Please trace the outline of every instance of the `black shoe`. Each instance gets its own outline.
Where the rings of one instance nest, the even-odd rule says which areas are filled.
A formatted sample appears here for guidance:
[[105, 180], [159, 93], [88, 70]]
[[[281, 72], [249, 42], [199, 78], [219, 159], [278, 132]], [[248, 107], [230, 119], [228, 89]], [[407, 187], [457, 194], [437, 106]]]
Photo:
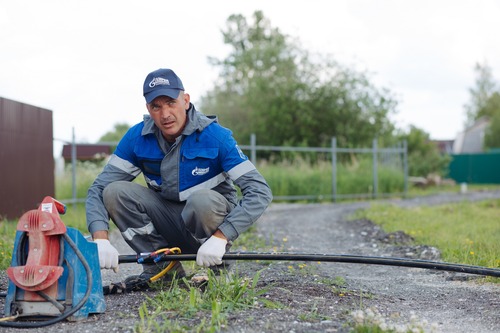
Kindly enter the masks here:
[[[143, 264], [143, 272], [139, 275], [141, 278], [149, 280], [164, 270], [171, 262], [169, 261], [165, 261], [157, 264]], [[181, 262], [176, 261], [172, 268], [163, 276], [157, 280], [170, 281], [174, 278], [182, 278], [186, 276], [186, 274]]]
[[180, 262], [175, 262], [174, 266], [164, 275], [159, 278], [152, 281], [152, 278], [156, 276], [168, 266], [172, 262], [162, 262], [158, 264], [153, 264], [143, 265], [143, 272], [138, 275], [133, 275], [126, 278], [123, 283], [124, 283], [126, 287], [126, 291], [136, 291], [147, 290], [150, 288], [150, 284], [154, 282], [162, 282], [164, 283], [173, 281], [173, 279], [180, 279], [186, 276], [185, 270]]

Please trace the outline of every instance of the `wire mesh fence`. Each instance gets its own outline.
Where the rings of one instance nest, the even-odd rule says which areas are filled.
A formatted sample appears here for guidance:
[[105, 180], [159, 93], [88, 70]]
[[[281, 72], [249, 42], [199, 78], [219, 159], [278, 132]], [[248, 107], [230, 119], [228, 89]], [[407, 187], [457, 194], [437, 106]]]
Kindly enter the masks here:
[[[406, 196], [408, 189], [408, 160], [407, 145], [405, 141], [395, 147], [379, 147], [376, 139], [373, 140], [371, 147], [363, 148], [348, 148], [338, 147], [336, 138], [332, 137], [330, 147], [304, 147], [282, 146], [273, 146], [257, 145], [257, 139], [255, 135], [251, 135], [250, 141], [250, 145], [240, 145], [241, 149], [246, 152], [252, 162], [257, 165], [258, 155], [264, 152], [270, 153], [289, 154], [314, 154], [321, 155], [324, 160], [328, 160], [331, 165], [331, 174], [327, 177], [331, 179], [331, 193], [306, 193], [298, 195], [275, 195], [273, 200], [286, 201], [306, 200], [321, 201], [329, 200], [335, 202], [342, 199], [371, 199], [395, 196]], [[339, 193], [338, 188], [339, 180], [338, 171], [342, 160], [345, 160], [345, 156], [354, 154], [359, 155], [363, 155], [371, 159], [371, 183], [369, 193]], [[399, 170], [403, 178], [403, 187], [401, 192], [385, 192], [380, 190], [379, 183], [379, 179], [380, 167], [389, 166], [393, 169]], [[74, 135], [71, 144], [72, 197], [60, 200], [65, 203], [77, 203], [84, 202], [85, 198], [77, 196], [77, 175], [78, 150], [79, 144], [75, 142]], [[109, 146], [116, 146], [117, 142], [108, 142]], [[103, 146], [102, 142], [95, 145]]]

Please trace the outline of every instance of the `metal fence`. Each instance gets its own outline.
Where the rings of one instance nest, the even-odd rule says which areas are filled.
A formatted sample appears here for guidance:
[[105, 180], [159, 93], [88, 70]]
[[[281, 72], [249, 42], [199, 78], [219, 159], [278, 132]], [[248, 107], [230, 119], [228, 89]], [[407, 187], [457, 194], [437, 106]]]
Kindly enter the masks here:
[[[318, 194], [312, 194], [289, 196], [275, 196], [274, 200], [319, 200], [330, 199], [335, 202], [340, 199], [375, 198], [399, 195], [406, 197], [408, 189], [408, 162], [407, 145], [406, 141], [402, 142], [398, 147], [384, 148], [380, 148], [376, 139], [374, 139], [371, 148], [344, 148], [338, 147], [336, 138], [332, 136], [331, 143], [331, 147], [300, 147], [278, 146], [261, 146], [256, 144], [256, 135], [251, 135], [250, 145], [240, 145], [241, 149], [250, 151], [250, 158], [255, 165], [257, 158], [257, 151], [292, 152], [310, 152], [325, 153], [331, 156], [332, 167], [331, 171], [332, 175], [332, 195]], [[372, 193], [366, 194], [361, 193], [351, 194], [339, 194], [337, 190], [338, 179], [337, 175], [338, 167], [339, 154], [353, 154], [368, 154], [372, 156], [372, 189]], [[387, 162], [388, 160], [395, 161], [399, 164], [403, 172], [404, 181], [403, 192], [397, 193], [379, 193], [379, 187], [378, 172], [380, 161]]]
[[489, 184], [500, 184], [500, 153], [491, 152], [493, 153], [471, 154], [452, 155], [452, 160], [449, 166], [449, 176], [457, 182], [462, 183]]
[[[376, 139], [373, 140], [372, 147], [368, 148], [342, 148], [337, 146], [337, 142], [335, 136], [331, 140], [331, 147], [303, 147], [281, 146], [264, 146], [256, 144], [257, 140], [256, 135], [251, 135], [250, 141], [250, 145], [240, 145], [241, 149], [249, 152], [249, 158], [255, 164], [257, 164], [257, 152], [261, 151], [276, 152], [287, 152], [324, 153], [330, 156], [331, 162], [332, 194], [311, 194], [283, 196], [274, 196], [274, 200], [283, 200], [287, 201], [302, 200], [330, 200], [335, 202], [341, 199], [372, 199], [393, 196], [401, 196], [406, 197], [408, 189], [408, 162], [407, 145], [404, 141], [398, 147], [384, 148], [379, 147]], [[340, 154], [367, 154], [372, 156], [372, 193], [367, 193], [339, 194], [337, 190], [338, 180], [337, 174]], [[398, 166], [403, 171], [403, 192], [395, 193], [379, 193], [379, 186], [378, 171], [380, 165], [389, 163]], [[73, 134], [72, 150], [73, 190], [73, 198], [60, 200], [66, 203], [71, 203], [84, 202], [85, 198], [76, 198], [76, 178], [77, 144], [74, 140]], [[110, 142], [109, 145], [116, 145], [116, 142]]]

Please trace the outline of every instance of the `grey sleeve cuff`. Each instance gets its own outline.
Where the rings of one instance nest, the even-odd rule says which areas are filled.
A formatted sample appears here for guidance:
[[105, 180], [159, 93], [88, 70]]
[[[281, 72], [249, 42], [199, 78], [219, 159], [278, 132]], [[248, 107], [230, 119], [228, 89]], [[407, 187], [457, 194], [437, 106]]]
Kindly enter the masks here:
[[102, 221], [94, 221], [88, 224], [88, 229], [91, 235], [95, 232], [98, 231], [106, 230], [106, 232], [109, 228], [109, 223]]
[[226, 221], [222, 223], [218, 228], [224, 235], [230, 241], [234, 241], [239, 235], [237, 231], [232, 224]]

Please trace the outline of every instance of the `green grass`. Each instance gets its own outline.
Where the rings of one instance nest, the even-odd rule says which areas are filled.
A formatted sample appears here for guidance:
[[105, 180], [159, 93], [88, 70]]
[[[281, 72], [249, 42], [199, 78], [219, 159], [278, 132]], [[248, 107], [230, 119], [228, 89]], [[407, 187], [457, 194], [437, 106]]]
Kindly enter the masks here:
[[[174, 280], [170, 286], [161, 290], [153, 297], [147, 299], [141, 306], [139, 310], [139, 319], [134, 328], [135, 333], [150, 332], [218, 332], [228, 323], [228, 317], [231, 312], [247, 309], [255, 306], [273, 308], [279, 308], [283, 305], [271, 301], [262, 296], [267, 290], [263, 288], [258, 288], [257, 284], [261, 273], [256, 273], [252, 279], [241, 277], [236, 273], [224, 274], [216, 277], [213, 272], [208, 270], [209, 280], [202, 289], [192, 285], [185, 279], [181, 281]], [[184, 324], [189, 321], [189, 325]]]
[[16, 231], [17, 222], [10, 222], [3, 219], [0, 223], [0, 269], [4, 270], [10, 266], [11, 261], [15, 235]]
[[[460, 184], [442, 184], [444, 185], [430, 186], [426, 188], [421, 188], [413, 186], [409, 186], [407, 198], [413, 198], [417, 197], [437, 194], [442, 193], [460, 193]], [[468, 184], [467, 188], [469, 192], [492, 191], [496, 191], [500, 190], [500, 184]]]
[[[95, 163], [87, 161], [85, 162], [78, 162], [76, 165], [76, 175], [75, 179], [76, 189], [76, 198], [86, 198], [88, 189], [97, 175], [101, 172], [105, 162]], [[64, 172], [56, 176], [55, 190], [56, 194], [56, 198], [60, 200], [73, 198], [73, 190], [72, 186], [73, 182], [73, 172], [71, 164], [66, 166]]]
[[[318, 201], [322, 197], [331, 198], [332, 194], [332, 166], [331, 161], [320, 161], [313, 164], [302, 159], [295, 159], [291, 161], [282, 161], [275, 164], [262, 163], [257, 167], [269, 184], [275, 197], [286, 196], [316, 196]], [[341, 195], [360, 194], [369, 197], [373, 194], [373, 182], [372, 163], [370, 159], [364, 159], [351, 164], [345, 164], [339, 163], [337, 166], [337, 195]], [[377, 174], [378, 180], [378, 193], [402, 193], [404, 190], [404, 176], [402, 170], [379, 165]]]
[[428, 245], [436, 247], [441, 251], [443, 260], [448, 262], [483, 266], [493, 268], [500, 268], [500, 226], [499, 222], [500, 210], [500, 200], [490, 200], [479, 202], [464, 202], [434, 206], [425, 206], [410, 208], [403, 208], [386, 204], [373, 205], [370, 209], [360, 212], [355, 216], [369, 219], [383, 227], [384, 231], [388, 232], [403, 231], [413, 237], [416, 243]]

